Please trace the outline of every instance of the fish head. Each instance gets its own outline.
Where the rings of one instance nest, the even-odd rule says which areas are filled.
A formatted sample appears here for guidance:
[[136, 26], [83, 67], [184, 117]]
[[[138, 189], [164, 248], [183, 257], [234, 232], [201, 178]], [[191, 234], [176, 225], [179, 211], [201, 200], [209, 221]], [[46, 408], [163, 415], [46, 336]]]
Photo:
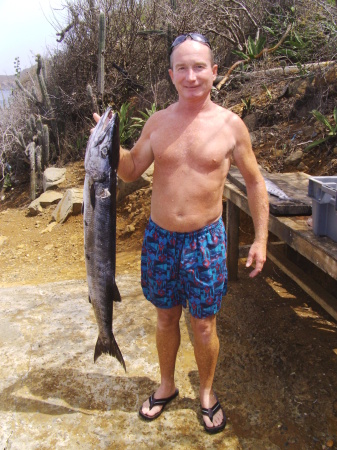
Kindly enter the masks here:
[[[119, 118], [117, 113], [114, 114], [109, 107], [101, 117], [92, 134], [91, 135], [87, 145], [84, 164], [86, 173], [95, 181], [104, 181], [109, 175], [112, 169], [117, 169], [119, 157]], [[118, 148], [116, 148], [116, 139], [118, 142]], [[117, 166], [115, 161], [115, 160], [117, 160]]]

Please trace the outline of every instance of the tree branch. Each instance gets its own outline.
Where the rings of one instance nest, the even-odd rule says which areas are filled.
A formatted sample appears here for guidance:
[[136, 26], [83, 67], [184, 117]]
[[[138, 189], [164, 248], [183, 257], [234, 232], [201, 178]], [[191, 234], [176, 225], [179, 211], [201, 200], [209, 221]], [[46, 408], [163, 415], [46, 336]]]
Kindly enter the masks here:
[[246, 59], [238, 61], [231, 66], [227, 72], [222, 80], [217, 84], [216, 89], [220, 90], [222, 86], [226, 83], [229, 78], [229, 77], [235, 68], [244, 63], [250, 62], [252, 59], [256, 59], [260, 58], [266, 54], [272, 53], [273, 52], [279, 48], [285, 40], [292, 28], [292, 25], [289, 25], [286, 31], [280, 40], [274, 47], [270, 48], [266, 48], [264, 49], [252, 58], [250, 57]]

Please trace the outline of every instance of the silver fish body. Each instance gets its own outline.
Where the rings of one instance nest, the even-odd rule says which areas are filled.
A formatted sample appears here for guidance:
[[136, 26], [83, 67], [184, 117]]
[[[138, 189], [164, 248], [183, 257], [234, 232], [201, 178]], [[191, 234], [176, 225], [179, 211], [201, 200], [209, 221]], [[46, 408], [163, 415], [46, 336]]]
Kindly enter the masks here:
[[116, 263], [116, 199], [117, 171], [119, 160], [119, 117], [108, 108], [101, 118], [90, 138], [86, 149], [85, 160], [85, 175], [83, 199], [84, 246], [89, 298], [94, 310], [99, 332], [94, 354], [94, 362], [103, 353], [107, 353], [116, 358], [122, 365], [126, 369], [124, 360], [113, 333], [113, 301], [122, 301], [115, 281]]
[[283, 200], [290, 200], [290, 198], [287, 194], [268, 178], [264, 178], [265, 183], [266, 187], [268, 193], [277, 197]]

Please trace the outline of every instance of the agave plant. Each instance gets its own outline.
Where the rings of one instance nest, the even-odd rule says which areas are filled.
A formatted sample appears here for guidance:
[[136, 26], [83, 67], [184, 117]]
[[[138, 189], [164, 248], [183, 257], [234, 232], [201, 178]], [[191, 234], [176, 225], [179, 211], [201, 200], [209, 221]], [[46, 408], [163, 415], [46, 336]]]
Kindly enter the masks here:
[[139, 111], [139, 114], [143, 117], [132, 117], [133, 123], [131, 126], [133, 128], [138, 129], [142, 129], [149, 118], [152, 115], [157, 111], [157, 108], [155, 103], [153, 103], [151, 107], [151, 109], [146, 108], [145, 112], [141, 111]]
[[123, 146], [130, 139], [134, 136], [134, 130], [132, 126], [133, 122], [133, 119], [131, 118], [132, 110], [130, 103], [126, 102], [121, 105], [121, 107], [119, 113], [120, 125], [119, 123], [120, 144]]
[[239, 51], [232, 51], [246, 61], [249, 61], [253, 59], [261, 53], [261, 52], [264, 48], [266, 42], [266, 38], [262, 36], [257, 38], [256, 38], [255, 42], [251, 36], [249, 36], [247, 41], [246, 48], [246, 53]]
[[335, 107], [334, 110], [333, 115], [335, 123], [334, 125], [330, 124], [328, 118], [318, 111], [316, 110], [311, 111], [312, 115], [313, 114], [317, 121], [318, 121], [324, 125], [328, 131], [328, 134], [324, 137], [315, 141], [308, 145], [305, 149], [306, 151], [323, 143], [329, 140], [337, 137], [337, 107]]

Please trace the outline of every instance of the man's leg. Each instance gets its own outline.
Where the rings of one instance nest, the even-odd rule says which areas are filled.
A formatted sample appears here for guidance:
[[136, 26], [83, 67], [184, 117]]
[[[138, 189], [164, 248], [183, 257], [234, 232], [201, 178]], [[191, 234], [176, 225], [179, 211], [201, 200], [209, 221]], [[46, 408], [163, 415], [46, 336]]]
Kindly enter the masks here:
[[[182, 305], [167, 309], [163, 309], [157, 308], [157, 321], [156, 340], [161, 376], [161, 384], [154, 396], [157, 399], [167, 398], [174, 394], [175, 390], [175, 384], [174, 377], [176, 358], [180, 343], [180, 331], [179, 322], [182, 311]], [[154, 415], [162, 409], [162, 406], [155, 406], [149, 411], [149, 401], [147, 400], [143, 403], [142, 412], [150, 417]]]
[[[200, 400], [203, 408], [212, 408], [217, 401], [214, 395], [212, 386], [219, 352], [219, 341], [216, 330], [216, 315], [213, 315], [203, 319], [195, 318], [191, 315], [191, 323], [194, 335], [194, 351], [199, 373], [200, 381]], [[206, 426], [210, 427], [220, 425], [223, 421], [223, 413], [221, 409], [214, 415], [213, 424], [207, 416], [203, 416]]]

